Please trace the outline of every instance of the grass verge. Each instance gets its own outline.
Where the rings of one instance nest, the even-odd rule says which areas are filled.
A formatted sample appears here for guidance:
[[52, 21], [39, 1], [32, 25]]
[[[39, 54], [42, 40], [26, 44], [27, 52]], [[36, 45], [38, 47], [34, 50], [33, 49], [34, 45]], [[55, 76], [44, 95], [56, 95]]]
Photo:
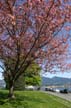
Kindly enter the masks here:
[[15, 92], [16, 98], [15, 100], [11, 100], [7, 99], [7, 97], [8, 91], [4, 90], [0, 90], [0, 108], [71, 108], [71, 102], [67, 101], [52, 95], [40, 92], [41, 91], [17, 91]]

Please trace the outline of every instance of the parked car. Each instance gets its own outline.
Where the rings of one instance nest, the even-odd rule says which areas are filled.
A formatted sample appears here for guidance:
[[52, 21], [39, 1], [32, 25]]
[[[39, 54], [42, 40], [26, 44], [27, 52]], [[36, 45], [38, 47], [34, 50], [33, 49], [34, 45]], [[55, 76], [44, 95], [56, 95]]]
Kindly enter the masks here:
[[61, 91], [58, 89], [54, 89], [54, 93], [55, 92], [59, 93]]
[[35, 90], [35, 87], [31, 85], [30, 86], [26, 86], [25, 89], [28, 90]]
[[55, 92], [53, 88], [47, 88], [46, 86], [45, 91], [48, 91]]
[[49, 91], [50, 89], [46, 87], [45, 90], [45, 91]]
[[66, 89], [62, 90], [60, 90], [60, 93], [68, 93], [68, 90]]

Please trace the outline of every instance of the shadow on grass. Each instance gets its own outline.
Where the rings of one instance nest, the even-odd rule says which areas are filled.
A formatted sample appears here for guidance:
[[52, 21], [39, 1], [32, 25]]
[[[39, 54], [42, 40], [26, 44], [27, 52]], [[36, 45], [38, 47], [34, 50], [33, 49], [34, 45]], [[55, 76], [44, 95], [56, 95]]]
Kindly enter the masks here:
[[[17, 94], [16, 92], [15, 96], [16, 94], [16, 98], [14, 100], [12, 99], [8, 99], [8, 92], [0, 91], [0, 105], [3, 105], [1, 106], [6, 105], [7, 106], [8, 105], [13, 107], [11, 108], [24, 108], [22, 107], [27, 108], [29, 107], [28, 102], [32, 102], [39, 103], [37, 102], [44, 103], [44, 100], [39, 99], [32, 96], [28, 96], [27, 94], [27, 96], [20, 94], [22, 95]], [[32, 97], [33, 97], [33, 98], [32, 99]]]
[[0, 106], [4, 107], [2, 106], [8, 106], [9, 108], [9, 106], [13, 108], [19, 108], [17, 107], [21, 106], [25, 108], [27, 108], [27, 103], [24, 103], [22, 106], [22, 101], [24, 101], [24, 98], [23, 100], [24, 96], [22, 97], [20, 96], [19, 98], [18, 94], [16, 94], [16, 98], [14, 99], [9, 99], [8, 96], [8, 92], [0, 91]]
[[2, 105], [6, 102], [8, 97], [8, 93], [0, 91], [0, 105]]
[[4, 92], [0, 91], [0, 99], [6, 99], [8, 95], [8, 92]]

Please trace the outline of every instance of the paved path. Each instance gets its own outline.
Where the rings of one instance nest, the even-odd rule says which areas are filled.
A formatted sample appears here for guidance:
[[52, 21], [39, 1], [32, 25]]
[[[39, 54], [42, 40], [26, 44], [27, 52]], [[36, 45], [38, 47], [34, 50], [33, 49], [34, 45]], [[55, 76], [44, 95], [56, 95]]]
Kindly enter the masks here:
[[65, 94], [61, 93], [51, 92], [47, 91], [48, 94], [51, 94], [59, 97], [62, 98], [71, 102], [71, 93]]

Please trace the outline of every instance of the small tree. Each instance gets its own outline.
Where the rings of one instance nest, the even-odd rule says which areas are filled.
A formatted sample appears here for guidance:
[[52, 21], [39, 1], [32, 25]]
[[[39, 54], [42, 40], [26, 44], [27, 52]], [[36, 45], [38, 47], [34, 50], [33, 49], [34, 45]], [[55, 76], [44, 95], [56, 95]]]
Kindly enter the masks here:
[[[55, 65], [56, 65], [60, 66], [61, 64], [64, 60], [62, 55], [64, 55], [66, 51], [68, 45], [67, 44], [67, 40], [69, 36], [67, 34], [63, 34], [63, 32], [59, 34], [59, 33], [67, 22], [71, 21], [71, 8], [69, 2], [69, 0], [28, 0], [19, 0], [0, 0], [0, 58], [3, 62], [5, 68], [4, 69], [4, 75], [5, 75], [9, 76], [7, 77], [9, 82], [9, 97], [13, 98], [14, 97], [13, 88], [14, 90], [14, 85], [16, 81], [26, 70], [32, 63], [34, 61], [40, 65], [40, 66], [44, 66], [42, 64], [44, 63], [45, 66], [50, 72]], [[12, 60], [12, 62], [9, 61]]]
[[40, 73], [41, 69], [38, 64], [33, 63], [31, 66], [32, 67], [29, 67], [26, 71], [25, 77], [25, 81], [26, 85], [33, 85], [37, 86], [38, 84], [38, 86], [41, 85], [41, 80]]
[[[24, 74], [19, 77], [19, 79], [17, 79], [16, 83], [15, 81], [14, 89], [17, 90], [24, 90], [26, 85], [36, 85], [34, 86], [39, 85], [41, 84], [41, 80], [40, 73], [41, 69], [40, 69], [39, 65], [34, 62], [33, 63], [29, 68], [28, 68]], [[5, 75], [4, 78], [4, 79], [6, 83], [6, 89], [9, 89], [9, 82], [7, 77], [9, 76]]]

